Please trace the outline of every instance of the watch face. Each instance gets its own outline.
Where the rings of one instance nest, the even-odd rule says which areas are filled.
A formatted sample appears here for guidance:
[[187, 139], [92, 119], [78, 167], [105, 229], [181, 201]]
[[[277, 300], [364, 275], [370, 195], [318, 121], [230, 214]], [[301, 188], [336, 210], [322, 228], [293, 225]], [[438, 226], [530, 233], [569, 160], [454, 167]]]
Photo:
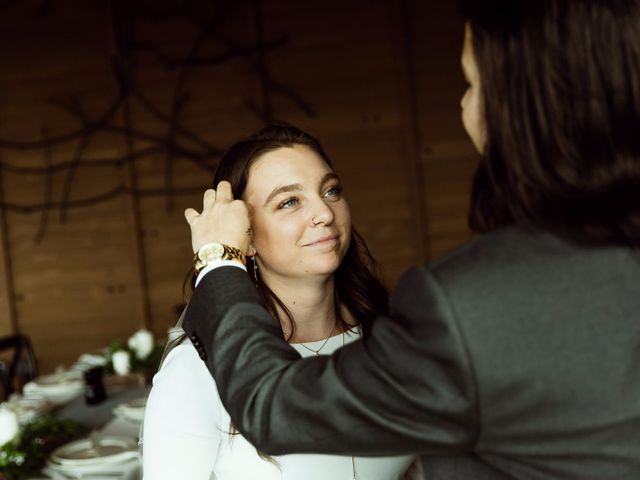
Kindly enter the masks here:
[[206, 263], [215, 260], [221, 259], [224, 254], [224, 248], [222, 244], [214, 243], [210, 245], [203, 248], [198, 252], [198, 256], [202, 262]]

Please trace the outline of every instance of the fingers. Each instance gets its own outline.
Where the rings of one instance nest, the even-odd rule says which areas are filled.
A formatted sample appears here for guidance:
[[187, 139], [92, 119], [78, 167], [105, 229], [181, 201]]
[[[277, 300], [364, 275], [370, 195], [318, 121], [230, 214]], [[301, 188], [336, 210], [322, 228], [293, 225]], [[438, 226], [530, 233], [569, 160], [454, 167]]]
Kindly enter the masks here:
[[217, 187], [216, 193], [216, 197], [218, 201], [232, 201], [233, 197], [230, 183], [226, 181], [221, 181]]
[[[233, 197], [230, 183], [226, 181], [223, 181], [218, 184], [218, 190], [208, 189], [204, 192], [203, 199], [203, 213], [211, 209], [217, 201], [226, 201], [230, 202], [233, 201]], [[194, 208], [187, 208], [184, 213], [187, 222], [191, 224], [192, 220], [200, 215]]]
[[184, 213], [185, 218], [190, 225], [194, 219], [199, 216], [198, 212], [195, 209], [191, 208], [187, 208]]
[[226, 181], [223, 181], [218, 184], [217, 190], [211, 189], [207, 189], [204, 194], [203, 199], [203, 212], [213, 207], [216, 201], [232, 201], [233, 197], [230, 183]]
[[211, 189], [207, 189], [204, 194], [203, 199], [203, 211], [208, 209], [212, 207], [215, 202], [216, 198], [216, 190]]
[[246, 204], [241, 200], [234, 200], [230, 182], [223, 181], [218, 184], [216, 190], [210, 188], [203, 193], [203, 209], [200, 213], [193, 208], [188, 208], [183, 212], [191, 230], [192, 245], [194, 252], [207, 243], [214, 242], [222, 243], [236, 247], [242, 251], [246, 251], [251, 240], [250, 213]]

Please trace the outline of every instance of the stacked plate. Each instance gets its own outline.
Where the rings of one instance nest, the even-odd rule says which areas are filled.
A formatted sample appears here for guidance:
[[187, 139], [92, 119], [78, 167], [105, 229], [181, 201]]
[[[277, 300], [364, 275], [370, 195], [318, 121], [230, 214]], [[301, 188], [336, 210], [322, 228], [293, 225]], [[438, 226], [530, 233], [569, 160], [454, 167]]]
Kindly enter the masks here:
[[38, 395], [26, 396], [15, 394], [13, 394], [7, 403], [10, 408], [17, 414], [20, 424], [25, 424], [53, 408], [53, 404], [43, 397]]
[[80, 394], [84, 391], [84, 385], [82, 373], [78, 371], [64, 371], [42, 376], [41, 376], [26, 384], [23, 389], [25, 396], [41, 396], [53, 404], [60, 405], [68, 402]]
[[140, 457], [137, 444], [134, 438], [115, 436], [101, 436], [96, 439], [87, 438], [75, 441], [60, 447], [52, 452], [47, 463], [48, 472], [61, 477], [70, 478], [108, 477], [121, 478], [134, 478], [139, 473]]
[[81, 355], [78, 359], [70, 368], [70, 370], [77, 370], [83, 372], [93, 367], [99, 366], [103, 366], [103, 367], [107, 364], [107, 360], [105, 354], [88, 354], [86, 353]]
[[121, 404], [114, 408], [113, 412], [115, 416], [122, 418], [129, 421], [136, 422], [141, 422], [144, 418], [145, 407], [147, 399], [146, 397], [142, 397], [131, 401], [126, 403]]

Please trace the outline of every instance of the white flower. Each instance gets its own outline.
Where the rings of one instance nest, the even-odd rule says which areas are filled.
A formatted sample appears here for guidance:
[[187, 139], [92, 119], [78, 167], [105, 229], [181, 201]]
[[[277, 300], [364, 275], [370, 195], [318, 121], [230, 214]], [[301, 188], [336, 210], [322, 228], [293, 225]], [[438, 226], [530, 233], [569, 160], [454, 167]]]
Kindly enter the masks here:
[[19, 431], [19, 423], [17, 414], [5, 405], [0, 405], [0, 446], [4, 445], [14, 439], [17, 435]]
[[155, 342], [153, 335], [150, 331], [143, 329], [137, 331], [134, 335], [129, 338], [128, 343], [129, 348], [135, 352], [136, 357], [140, 360], [146, 359], [153, 350]]
[[112, 358], [113, 368], [115, 372], [119, 375], [125, 375], [129, 373], [131, 365], [130, 362], [130, 356], [129, 352], [122, 350], [118, 350], [112, 354]]

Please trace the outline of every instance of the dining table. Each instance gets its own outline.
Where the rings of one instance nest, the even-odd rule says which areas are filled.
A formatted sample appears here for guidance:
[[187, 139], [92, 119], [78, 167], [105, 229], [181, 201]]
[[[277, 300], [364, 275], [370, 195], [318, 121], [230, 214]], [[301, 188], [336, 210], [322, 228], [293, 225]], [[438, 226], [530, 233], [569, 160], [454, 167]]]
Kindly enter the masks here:
[[[118, 409], [128, 404], [145, 401], [151, 387], [148, 385], [131, 384], [106, 387], [106, 399], [96, 404], [88, 404], [83, 395], [79, 395], [64, 405], [57, 408], [55, 414], [58, 418], [74, 420], [86, 428], [94, 438], [110, 439], [123, 438], [129, 439], [135, 450], [139, 439], [141, 422], [141, 418], [117, 415]], [[94, 480], [142, 480], [142, 469], [141, 454], [122, 467], [104, 469], [100, 472], [88, 472], [69, 475], [45, 466], [42, 472], [42, 476], [29, 480], [66, 480], [71, 479]], [[141, 453], [141, 447], [137, 447], [137, 452]]]
[[[79, 395], [67, 404], [61, 407], [57, 412], [58, 418], [66, 418], [74, 420], [86, 427], [92, 430], [104, 430], [105, 428], [112, 429], [114, 424], [118, 425], [122, 419], [114, 415], [114, 409], [120, 405], [140, 398], [147, 397], [151, 387], [147, 385], [134, 385], [130, 386], [107, 387], [107, 394], [106, 399], [99, 403], [94, 405], [87, 404], [83, 395]], [[124, 429], [137, 439], [140, 424], [129, 420]]]

